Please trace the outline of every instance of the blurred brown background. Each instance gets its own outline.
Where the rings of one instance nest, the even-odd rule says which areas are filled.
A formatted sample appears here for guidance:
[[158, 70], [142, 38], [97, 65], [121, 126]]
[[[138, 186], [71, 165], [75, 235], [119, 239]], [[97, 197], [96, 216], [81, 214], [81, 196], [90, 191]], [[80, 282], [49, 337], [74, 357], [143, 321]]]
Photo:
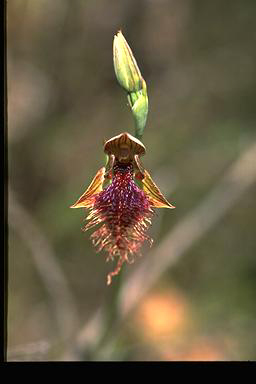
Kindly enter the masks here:
[[[8, 51], [8, 103], [9, 209], [9, 275], [8, 360], [241, 360], [256, 359], [256, 188], [255, 175], [229, 206], [229, 193], [211, 205], [207, 198], [229, 174], [229, 170], [244, 154], [256, 139], [255, 131], [256, 113], [256, 32], [255, 28], [256, 4], [254, 0], [233, 1], [187, 0], [131, 0], [127, 1], [101, 0], [11, 0], [7, 7]], [[103, 141], [126, 130], [133, 134], [133, 122], [125, 94], [116, 81], [112, 61], [112, 40], [118, 29], [122, 31], [132, 49], [148, 87], [149, 114], [143, 140], [148, 152], [142, 161], [163, 192], [175, 206], [175, 210], [159, 210], [150, 232], [155, 239], [151, 254], [155, 261], [140, 278], [148, 286], [141, 298], [126, 315], [121, 315], [117, 303], [118, 292], [150, 256], [146, 246], [142, 256], [131, 266], [125, 265], [122, 276], [114, 279], [111, 287], [106, 287], [106, 275], [114, 266], [106, 263], [104, 254], [96, 254], [87, 234], [80, 231], [85, 214], [82, 210], [72, 210], [68, 208], [82, 194], [104, 161], [102, 146]], [[166, 245], [162, 254], [172, 261], [147, 284], [147, 279], [162, 259], [157, 247], [168, 243], [177, 227], [193, 212], [197, 214], [204, 199], [209, 203], [209, 218], [216, 213], [217, 219], [209, 223], [206, 214], [199, 227], [202, 236], [192, 238], [185, 249], [172, 259], [170, 248]], [[224, 184], [235, 193], [245, 181], [247, 167], [233, 183]], [[187, 241], [194, 228], [187, 226], [177, 242]], [[129, 299], [130, 291], [126, 289], [123, 304]], [[255, 166], [253, 155], [249, 160], [250, 170]]]

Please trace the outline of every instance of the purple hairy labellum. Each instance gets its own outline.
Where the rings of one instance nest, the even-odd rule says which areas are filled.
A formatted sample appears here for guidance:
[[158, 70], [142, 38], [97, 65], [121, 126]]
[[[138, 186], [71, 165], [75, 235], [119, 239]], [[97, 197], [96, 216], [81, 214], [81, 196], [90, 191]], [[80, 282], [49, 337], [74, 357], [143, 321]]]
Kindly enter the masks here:
[[133, 263], [135, 254], [140, 254], [140, 249], [145, 240], [152, 244], [153, 240], [146, 233], [148, 228], [151, 224], [151, 220], [154, 214], [154, 208], [175, 208], [164, 197], [148, 173], [141, 164], [140, 157], [145, 154], [145, 147], [139, 140], [127, 133], [123, 133], [105, 142], [104, 150], [108, 157], [108, 163], [98, 171], [92, 182], [86, 191], [71, 208], [87, 208], [91, 211], [87, 217], [88, 222], [83, 229], [85, 231], [98, 225], [100, 225], [98, 229], [91, 235], [92, 242], [98, 251], [105, 250], [107, 253], [107, 261], [117, 259], [117, 264], [115, 270], [108, 275], [107, 284], [110, 284], [113, 276], [118, 274], [124, 262]]

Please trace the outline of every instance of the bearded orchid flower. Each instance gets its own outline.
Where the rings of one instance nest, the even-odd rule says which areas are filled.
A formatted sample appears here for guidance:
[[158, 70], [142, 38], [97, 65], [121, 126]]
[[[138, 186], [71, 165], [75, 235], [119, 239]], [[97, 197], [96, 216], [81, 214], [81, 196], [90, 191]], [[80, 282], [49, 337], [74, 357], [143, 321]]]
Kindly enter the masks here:
[[155, 208], [176, 208], [168, 202], [152, 179], [148, 171], [144, 169], [140, 157], [144, 155], [146, 151], [145, 147], [142, 142], [128, 133], [125, 132], [106, 141], [104, 145], [104, 151], [108, 158], [107, 164], [98, 171], [91, 183], [85, 192], [70, 208], [86, 208], [90, 211], [87, 217], [88, 222], [83, 228], [84, 232], [98, 225], [100, 226], [91, 236], [92, 241], [98, 251], [105, 250], [107, 253], [106, 261], [117, 259], [117, 265], [113, 272], [108, 274], [107, 285], [111, 283], [112, 277], [118, 274], [124, 262], [133, 263], [135, 254], [140, 254], [140, 249], [144, 241], [148, 241], [151, 245], [153, 241], [147, 234]]
[[129, 103], [135, 122], [135, 137], [126, 132], [112, 138], [104, 143], [104, 150], [107, 159], [106, 166], [99, 169], [86, 191], [70, 208], [89, 208], [89, 214], [86, 218], [88, 222], [82, 229], [86, 231], [97, 226], [96, 230], [91, 235], [92, 242], [99, 252], [104, 249], [107, 253], [106, 260], [117, 260], [116, 268], [107, 276], [107, 285], [111, 283], [112, 277], [118, 274], [124, 262], [133, 263], [135, 255], [139, 254], [143, 243], [147, 240], [151, 246], [153, 241], [147, 233], [149, 227], [156, 208], [176, 208], [168, 202], [152, 179], [149, 173], [143, 166], [140, 157], [145, 155], [146, 149], [141, 141], [148, 114], [148, 100], [146, 82], [142, 76], [136, 61], [128, 44], [121, 31], [114, 36], [113, 47], [113, 60], [116, 77], [120, 85], [126, 92]]

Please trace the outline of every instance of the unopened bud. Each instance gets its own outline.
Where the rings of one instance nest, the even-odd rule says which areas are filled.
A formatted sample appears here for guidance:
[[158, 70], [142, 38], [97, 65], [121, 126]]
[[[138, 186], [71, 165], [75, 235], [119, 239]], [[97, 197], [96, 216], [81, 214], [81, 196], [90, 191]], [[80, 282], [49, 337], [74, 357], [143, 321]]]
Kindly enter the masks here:
[[135, 136], [141, 140], [146, 123], [148, 111], [148, 101], [146, 83], [142, 76], [132, 52], [121, 31], [120, 31], [114, 36], [113, 49], [113, 58], [115, 73], [119, 84], [125, 89], [128, 94], [128, 99], [135, 121]]
[[115, 73], [118, 81], [121, 86], [128, 92], [134, 92], [139, 91], [142, 87], [142, 81], [143, 79], [135, 59], [129, 46], [121, 31], [120, 31], [114, 36], [113, 49], [113, 58]]

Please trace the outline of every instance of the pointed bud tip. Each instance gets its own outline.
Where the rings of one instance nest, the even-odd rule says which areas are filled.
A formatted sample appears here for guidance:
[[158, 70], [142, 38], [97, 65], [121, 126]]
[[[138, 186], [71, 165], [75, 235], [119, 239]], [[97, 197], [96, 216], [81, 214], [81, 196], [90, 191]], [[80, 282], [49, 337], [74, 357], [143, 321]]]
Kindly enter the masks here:
[[122, 35], [123, 37], [122, 31], [123, 30], [119, 29], [116, 34], [115, 37], [118, 37], [118, 35]]

